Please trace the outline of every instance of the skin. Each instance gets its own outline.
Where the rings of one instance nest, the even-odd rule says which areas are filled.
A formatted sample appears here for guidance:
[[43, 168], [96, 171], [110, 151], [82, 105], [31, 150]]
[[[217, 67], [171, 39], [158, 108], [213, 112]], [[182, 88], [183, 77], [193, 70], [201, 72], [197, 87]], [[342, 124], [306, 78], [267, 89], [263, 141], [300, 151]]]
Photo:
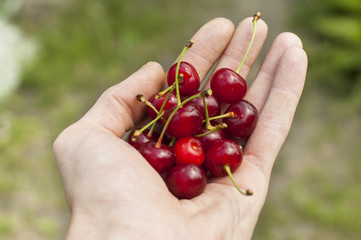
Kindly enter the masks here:
[[[243, 196], [235, 188], [228, 177], [212, 179], [207, 186], [204, 193], [191, 200], [178, 200], [170, 194], [163, 180], [137, 151], [120, 138], [144, 117], [145, 109], [134, 97], [141, 92], [147, 98], [163, 88], [166, 74], [158, 63], [150, 62], [122, 82], [106, 90], [91, 109], [78, 121], [63, 131], [54, 143], [54, 153], [63, 182], [67, 201], [71, 211], [71, 221], [66, 239], [251, 239], [260, 212], [266, 198], [272, 167], [279, 151], [288, 134], [303, 87], [307, 68], [307, 58], [299, 38], [291, 33], [282, 33], [274, 41], [256, 77], [245, 98], [256, 106], [260, 113], [258, 125], [244, 149], [244, 159], [240, 168], [234, 172], [234, 177], [241, 188], [250, 188], [254, 191], [254, 196]], [[221, 58], [216, 69], [223, 67], [237, 68], [247, 48], [252, 32], [252, 18], [245, 19], [235, 28], [230, 20], [218, 18], [206, 23], [191, 39], [196, 43], [185, 55], [183, 60], [191, 63], [198, 71], [202, 80], [217, 59]], [[240, 73], [245, 79], [261, 48], [267, 35], [267, 25], [260, 19], [258, 23], [255, 41]]]

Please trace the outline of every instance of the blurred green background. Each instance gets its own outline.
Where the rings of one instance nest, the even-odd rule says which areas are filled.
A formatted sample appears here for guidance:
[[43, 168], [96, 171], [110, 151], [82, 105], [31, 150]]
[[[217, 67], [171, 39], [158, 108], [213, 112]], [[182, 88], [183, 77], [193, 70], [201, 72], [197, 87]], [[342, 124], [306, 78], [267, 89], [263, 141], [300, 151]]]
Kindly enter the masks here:
[[[16, 29], [16, 34], [23, 42], [4, 49], [19, 55], [20, 46], [26, 46], [24, 52], [29, 54], [30, 61], [17, 57], [22, 73], [12, 93], [0, 99], [0, 239], [64, 239], [69, 220], [69, 214], [64, 198], [61, 183], [52, 154], [52, 143], [61, 130], [81, 117], [105, 89], [125, 78], [149, 60], [160, 62], [166, 71], [182, 48], [184, 43], [201, 25], [215, 17], [227, 17], [236, 24], [242, 19], [260, 10], [269, 28], [269, 34], [264, 48], [248, 79], [253, 78], [273, 40], [280, 32], [289, 31], [297, 33], [302, 39], [309, 58], [309, 69], [304, 93], [299, 106], [291, 132], [276, 162], [266, 203], [256, 227], [253, 239], [359, 239], [361, 235], [361, 72], [361, 0], [322, 0], [289, 1], [285, 0], [223, 1], [206, 0], [194, 1], [176, 1], [156, 0], [142, 1], [108, 0], [104, 1], [90, 0], [0, 0], [0, 31], [4, 27], [3, 22]], [[9, 69], [3, 64], [0, 68], [0, 76], [5, 76]], [[8, 63], [7, 56], [0, 51], [0, 63]], [[7, 37], [0, 32], [0, 39]]]

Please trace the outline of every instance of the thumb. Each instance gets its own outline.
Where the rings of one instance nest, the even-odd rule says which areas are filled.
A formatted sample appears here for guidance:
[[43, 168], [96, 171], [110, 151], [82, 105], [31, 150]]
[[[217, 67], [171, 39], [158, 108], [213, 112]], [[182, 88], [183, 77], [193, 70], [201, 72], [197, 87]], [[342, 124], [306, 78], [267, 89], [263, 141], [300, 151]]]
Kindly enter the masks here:
[[136, 72], [120, 83], [111, 87], [104, 92], [93, 106], [80, 121], [81, 122], [93, 125], [100, 127], [112, 132], [117, 136], [120, 137], [127, 131], [133, 127], [135, 123], [139, 121], [142, 117], [144, 112], [144, 105], [138, 102], [136, 98], [136, 94], [143, 94], [145, 98], [149, 98], [161, 89], [164, 83], [165, 79], [164, 71], [160, 64], [153, 62], [149, 62]]

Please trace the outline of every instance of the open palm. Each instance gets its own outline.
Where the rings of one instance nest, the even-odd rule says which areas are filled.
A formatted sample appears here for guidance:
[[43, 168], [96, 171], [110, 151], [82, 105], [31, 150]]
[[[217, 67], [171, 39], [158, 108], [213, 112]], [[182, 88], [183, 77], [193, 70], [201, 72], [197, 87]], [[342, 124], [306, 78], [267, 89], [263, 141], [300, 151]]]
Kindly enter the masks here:
[[[253, 189], [254, 196], [242, 196], [227, 177], [210, 180], [203, 194], [191, 200], [177, 200], [168, 190], [163, 180], [139, 153], [120, 138], [144, 117], [144, 106], [136, 100], [135, 95], [141, 93], [147, 98], [164, 87], [165, 77], [163, 69], [159, 64], [151, 62], [122, 82], [108, 89], [84, 117], [61, 133], [54, 145], [54, 152], [63, 181], [66, 197], [72, 213], [72, 218], [67, 239], [237, 239], [250, 239], [266, 197], [272, 167], [278, 153], [289, 131], [292, 121], [303, 87], [307, 65], [307, 58], [299, 38], [291, 33], [282, 33], [275, 40], [245, 98], [256, 106], [260, 114], [258, 124], [244, 150], [244, 159], [241, 167], [233, 174], [240, 187]], [[252, 33], [252, 18], [244, 19], [235, 30], [230, 20], [219, 18], [207, 23], [191, 38], [195, 43], [182, 59], [192, 64], [197, 69], [201, 80], [219, 58], [216, 68], [227, 67], [236, 69], [248, 46]], [[254, 44], [240, 72], [241, 76], [246, 77], [262, 46], [267, 34], [267, 25], [259, 19]]]

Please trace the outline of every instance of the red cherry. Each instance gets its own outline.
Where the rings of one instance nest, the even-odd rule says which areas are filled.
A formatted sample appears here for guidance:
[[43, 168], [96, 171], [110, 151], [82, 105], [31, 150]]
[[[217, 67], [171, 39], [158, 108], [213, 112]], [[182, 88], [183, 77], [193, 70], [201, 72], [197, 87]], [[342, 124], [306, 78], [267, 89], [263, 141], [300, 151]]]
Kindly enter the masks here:
[[[168, 126], [166, 132], [170, 135], [176, 138], [180, 138], [194, 135], [198, 132], [202, 125], [202, 116], [201, 111], [198, 106], [197, 106], [192, 103], [187, 103], [175, 113]], [[163, 117], [163, 123], [164, 125], [176, 107], [172, 107], [166, 111]]]
[[201, 165], [203, 163], [204, 159], [204, 153], [201, 141], [194, 137], [186, 137], [178, 140], [176, 142], [173, 148], [175, 153], [176, 159], [175, 161], [177, 165], [183, 165], [193, 163], [197, 165]]
[[[130, 133], [128, 137], [128, 143], [136, 149], [139, 150], [140, 147], [144, 144], [148, 142], [156, 142], [159, 136], [159, 134], [153, 132], [152, 136], [151, 137], [147, 136], [149, 130], [147, 129], [143, 131], [138, 137], [134, 138], [134, 134], [135, 130]], [[133, 141], [134, 140], [136, 141]]]
[[[157, 94], [154, 94], [149, 100], [150, 103], [159, 111], [162, 106], [164, 102], [167, 97], [168, 93], [165, 94], [160, 97], [161, 98], [156, 99]], [[177, 105], [177, 97], [175, 92], [172, 92], [163, 109], [164, 110], [166, 110], [172, 107]], [[151, 107], [147, 106], [146, 109], [149, 116], [153, 119], [157, 118], [157, 114]]]
[[160, 148], [155, 147], [155, 143], [151, 142], [150, 142], [143, 144], [139, 151], [143, 156], [156, 171], [160, 174], [167, 172], [172, 166], [174, 164], [175, 158], [174, 152], [172, 148], [166, 145], [162, 144]]
[[232, 103], [236, 102], [240, 100], [245, 96], [247, 89], [247, 84], [243, 77], [242, 77], [237, 73], [233, 70], [228, 68], [221, 68], [214, 73], [212, 77], [210, 82], [211, 88], [214, 94], [223, 102], [228, 103]]
[[[217, 130], [201, 137], [196, 137], [201, 141], [204, 151], [207, 151], [210, 146], [217, 141], [223, 139], [227, 138], [227, 132], [224, 130], [226, 129], [219, 129]], [[198, 133], [196, 134], [201, 134], [205, 133], [209, 131], [208, 129], [202, 127]]]
[[[215, 96], [214, 95], [210, 95], [205, 98], [209, 117], [211, 117], [219, 115], [221, 112], [221, 103], [219, 99]], [[203, 102], [203, 98], [202, 100], [201, 96], [190, 101], [191, 102], [198, 106], [199, 106], [200, 109], [202, 113], [203, 119], [206, 119], [204, 106]]]
[[175, 196], [180, 199], [190, 199], [195, 197], [201, 194], [204, 190], [206, 186], [207, 182], [206, 175], [204, 171], [200, 166], [193, 164], [186, 165], [177, 165], [170, 169], [166, 177], [165, 181], [171, 193]]
[[223, 139], [216, 142], [212, 145], [208, 149], [205, 156], [205, 164], [206, 168], [213, 176], [220, 177], [228, 175], [224, 167], [226, 165], [230, 166], [231, 173], [235, 170], [241, 165], [243, 158], [243, 153], [241, 149], [238, 144], [233, 141], [229, 139]]
[[[158, 123], [158, 121], [155, 125], [154, 132], [156, 134], [154, 138], [154, 140], [156, 143], [159, 138], [161, 132], [163, 128], [163, 127], [162, 123]], [[164, 135], [161, 143], [168, 145], [172, 142], [173, 138], [173, 137], [166, 133], [164, 134], [166, 135]]]
[[[190, 63], [185, 62], [181, 62], [179, 68], [178, 75], [181, 74], [183, 75], [183, 79], [181, 83], [179, 83], [179, 91], [181, 95], [186, 96], [190, 96], [194, 94], [199, 88], [200, 84], [200, 79], [196, 70]], [[168, 72], [167, 76], [167, 80], [168, 86], [170, 86], [175, 82], [177, 63], [176, 63], [171, 66], [171, 67]]]
[[235, 117], [223, 118], [223, 122], [227, 124], [228, 127], [226, 129], [227, 133], [231, 136], [244, 138], [250, 136], [254, 130], [256, 126], [258, 118], [258, 112], [254, 105], [249, 102], [245, 100], [238, 101], [240, 102], [232, 104], [226, 109], [226, 113], [229, 112], [233, 112]]

